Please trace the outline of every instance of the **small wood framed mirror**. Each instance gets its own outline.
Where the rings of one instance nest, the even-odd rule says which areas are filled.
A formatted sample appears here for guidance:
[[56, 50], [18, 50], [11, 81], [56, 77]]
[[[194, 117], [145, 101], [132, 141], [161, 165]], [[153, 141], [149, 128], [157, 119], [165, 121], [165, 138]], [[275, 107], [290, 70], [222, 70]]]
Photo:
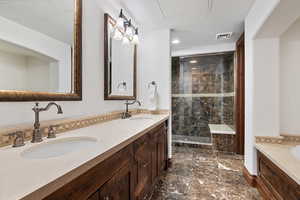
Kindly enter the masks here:
[[27, 0], [25, 1], [5, 1], [0, 4], [0, 24], [1, 28], [0, 33], [0, 101], [78, 101], [82, 99], [82, 0], [61, 0], [57, 1], [39, 0]]
[[112, 18], [109, 14], [105, 14], [104, 37], [104, 55], [105, 61], [104, 65], [105, 69], [104, 97], [105, 100], [136, 100], [136, 88], [137, 54], [137, 45], [131, 43], [130, 41], [126, 43], [122, 38], [125, 37], [123, 30], [116, 28], [116, 20]]

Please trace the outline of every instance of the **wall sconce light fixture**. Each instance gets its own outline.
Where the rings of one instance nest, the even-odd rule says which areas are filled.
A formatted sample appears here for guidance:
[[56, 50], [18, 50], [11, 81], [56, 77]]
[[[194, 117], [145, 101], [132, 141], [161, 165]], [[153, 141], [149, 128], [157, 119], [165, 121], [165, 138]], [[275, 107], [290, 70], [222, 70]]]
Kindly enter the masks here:
[[123, 9], [121, 9], [118, 20], [114, 26], [114, 38], [117, 40], [123, 40], [123, 44], [127, 44], [131, 43], [134, 44], [138, 44], [139, 42], [138, 32], [138, 28], [136, 27], [132, 24], [132, 20], [127, 17], [123, 14]]

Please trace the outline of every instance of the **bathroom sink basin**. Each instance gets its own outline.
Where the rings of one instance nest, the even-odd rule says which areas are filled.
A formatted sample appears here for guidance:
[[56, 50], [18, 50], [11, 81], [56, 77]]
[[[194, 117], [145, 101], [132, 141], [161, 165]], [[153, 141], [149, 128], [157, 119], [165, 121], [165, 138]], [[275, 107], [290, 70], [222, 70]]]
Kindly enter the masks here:
[[153, 118], [145, 116], [141, 116], [139, 117], [132, 117], [128, 119], [130, 120], [153, 120]]
[[291, 151], [294, 157], [295, 156], [299, 161], [300, 159], [300, 145], [297, 146], [292, 148]]
[[21, 154], [22, 157], [30, 159], [44, 159], [57, 157], [68, 154], [75, 151], [79, 151], [82, 149], [89, 148], [95, 146], [96, 148], [97, 144], [97, 140], [96, 138], [88, 137], [71, 137], [67, 138], [59, 139], [45, 143], [42, 143], [23, 151]]

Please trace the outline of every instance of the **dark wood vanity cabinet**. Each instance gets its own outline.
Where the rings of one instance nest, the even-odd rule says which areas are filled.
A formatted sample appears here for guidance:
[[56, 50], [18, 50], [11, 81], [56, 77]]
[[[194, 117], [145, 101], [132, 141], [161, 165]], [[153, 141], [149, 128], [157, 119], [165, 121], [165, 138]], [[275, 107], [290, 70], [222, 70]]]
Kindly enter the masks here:
[[133, 191], [133, 185], [132, 181], [133, 177], [132, 171], [130, 165], [126, 165], [120, 170], [108, 181], [98, 190], [89, 197], [88, 196], [87, 200], [116, 200], [133, 199], [132, 195]]
[[258, 189], [265, 199], [272, 200], [300, 200], [300, 186], [284, 172], [265, 156], [265, 155], [258, 151], [258, 175], [257, 179]]
[[166, 128], [163, 128], [159, 130], [160, 132], [158, 136], [157, 149], [157, 165], [158, 171], [157, 169], [158, 174], [156, 175], [160, 176], [161, 174], [167, 166], [167, 161], [166, 163], [167, 157], [167, 132]]
[[166, 121], [143, 135], [133, 142], [124, 148], [98, 164], [73, 180], [44, 199], [51, 200], [70, 200], [68, 199], [77, 200], [142, 200], [150, 192], [158, 177], [167, 166], [167, 134]]
[[135, 193], [134, 191], [135, 200], [139, 200], [143, 199], [149, 193], [156, 181], [158, 176], [160, 176], [162, 172], [166, 169], [167, 159], [167, 129], [165, 124], [162, 124], [151, 131], [147, 134], [142, 137], [134, 143], [135, 161], [135, 175], [136, 173], [135, 182]]
[[113, 177], [99, 189], [99, 200], [118, 200], [131, 199], [133, 198], [132, 193], [133, 195], [133, 181], [132, 183], [133, 177], [133, 172], [130, 165], [125, 165], [121, 170], [117, 172], [115, 176]]
[[134, 164], [135, 172], [135, 178], [134, 182], [135, 187], [135, 191], [134, 193], [135, 199], [141, 199], [147, 194], [148, 190], [148, 186], [151, 185], [152, 180], [151, 179], [151, 174], [152, 176], [151, 169], [152, 165], [151, 152], [151, 145], [150, 136], [147, 134], [141, 138], [137, 140], [134, 144], [134, 156], [135, 166]]

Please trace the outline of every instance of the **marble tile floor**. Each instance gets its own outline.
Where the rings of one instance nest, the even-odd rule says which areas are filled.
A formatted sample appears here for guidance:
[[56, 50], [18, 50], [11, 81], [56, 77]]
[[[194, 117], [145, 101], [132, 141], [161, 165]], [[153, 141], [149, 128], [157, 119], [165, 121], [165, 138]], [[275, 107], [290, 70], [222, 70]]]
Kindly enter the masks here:
[[246, 182], [242, 175], [243, 163], [243, 157], [238, 155], [233, 155], [196, 148], [186, 147], [178, 147], [173, 146], [173, 166], [160, 178], [148, 200], [263, 200], [256, 189], [249, 186]]

